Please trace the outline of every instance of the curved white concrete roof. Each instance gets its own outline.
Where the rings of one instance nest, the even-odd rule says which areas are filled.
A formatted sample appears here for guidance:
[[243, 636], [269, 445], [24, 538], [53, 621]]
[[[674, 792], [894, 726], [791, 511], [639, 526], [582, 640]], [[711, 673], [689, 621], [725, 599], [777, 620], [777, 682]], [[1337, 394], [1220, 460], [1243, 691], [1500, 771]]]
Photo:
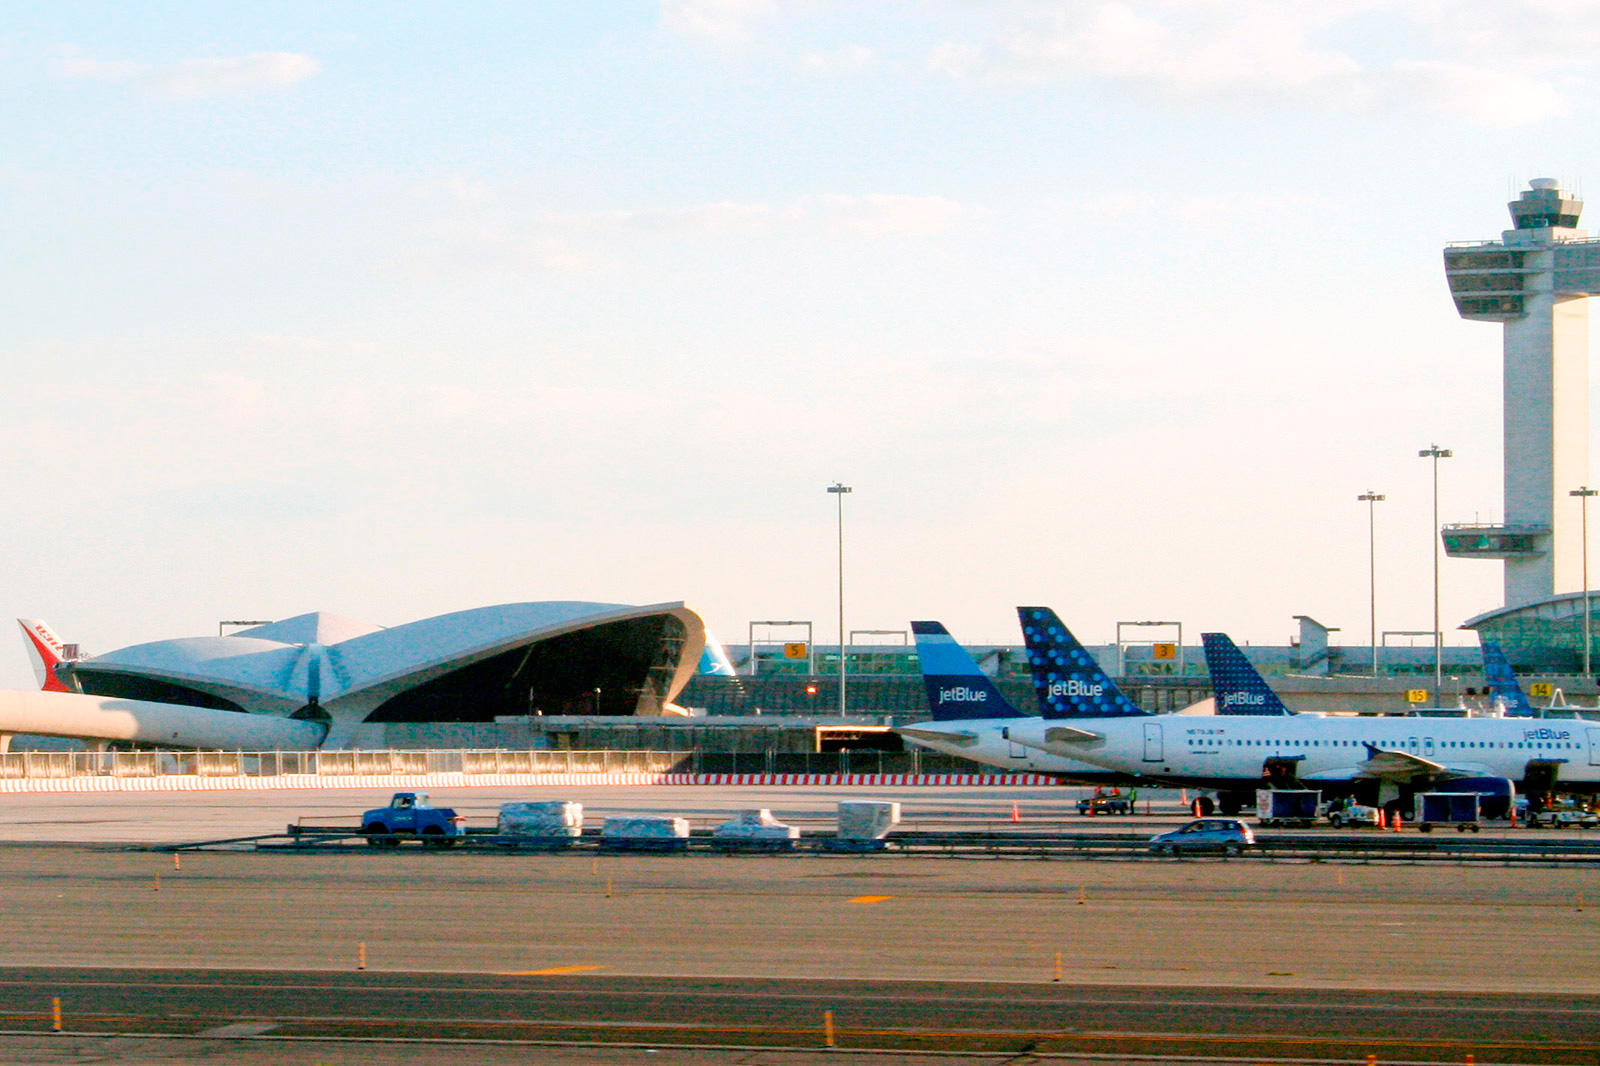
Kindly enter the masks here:
[[681, 602], [641, 606], [571, 601], [508, 604], [465, 610], [386, 628], [317, 611], [228, 636], [172, 639], [131, 646], [83, 661], [80, 668], [140, 675], [198, 689], [233, 701], [252, 711], [287, 713], [305, 706], [315, 692], [321, 705], [332, 713], [339, 702], [356, 702], [368, 709], [397, 693], [512, 648], [606, 623], [671, 613], [684, 622], [687, 637], [668, 698], [677, 693], [694, 672], [704, 646], [704, 621]]

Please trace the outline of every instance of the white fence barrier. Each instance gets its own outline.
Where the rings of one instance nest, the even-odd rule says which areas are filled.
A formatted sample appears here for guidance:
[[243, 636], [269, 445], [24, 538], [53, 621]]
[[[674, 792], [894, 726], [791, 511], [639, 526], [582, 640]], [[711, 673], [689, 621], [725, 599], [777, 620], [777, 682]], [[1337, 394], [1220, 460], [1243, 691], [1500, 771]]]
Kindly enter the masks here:
[[801, 786], [1043, 786], [1057, 783], [1047, 775], [1008, 773], [683, 773], [687, 753], [642, 751], [381, 750], [377, 751], [265, 752], [140, 751], [132, 752], [20, 752], [0, 754], [0, 793], [71, 792], [215, 791], [348, 788], [407, 788], [665, 785]]

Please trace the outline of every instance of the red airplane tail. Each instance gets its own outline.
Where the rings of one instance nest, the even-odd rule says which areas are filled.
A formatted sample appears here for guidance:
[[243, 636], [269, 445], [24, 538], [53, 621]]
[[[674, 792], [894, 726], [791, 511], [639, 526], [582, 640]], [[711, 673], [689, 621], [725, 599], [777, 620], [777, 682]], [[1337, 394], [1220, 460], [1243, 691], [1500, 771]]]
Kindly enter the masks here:
[[67, 656], [67, 648], [47, 623], [40, 619], [17, 619], [23, 632], [36, 678], [42, 691], [66, 692], [71, 690], [57, 677], [56, 668]]

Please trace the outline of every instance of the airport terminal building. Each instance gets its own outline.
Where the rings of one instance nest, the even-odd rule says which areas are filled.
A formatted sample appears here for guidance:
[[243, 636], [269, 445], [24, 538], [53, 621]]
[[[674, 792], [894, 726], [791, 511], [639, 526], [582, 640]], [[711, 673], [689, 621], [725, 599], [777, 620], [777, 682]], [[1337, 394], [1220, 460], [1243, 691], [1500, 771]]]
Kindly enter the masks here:
[[645, 606], [561, 601], [507, 604], [461, 611], [387, 628], [318, 611], [227, 635], [163, 640], [61, 663], [55, 671], [70, 693], [192, 709], [197, 721], [228, 723], [228, 715], [266, 716], [325, 725], [322, 747], [387, 747], [389, 726], [434, 723], [487, 723], [507, 717], [572, 716], [656, 716], [677, 711], [674, 701], [697, 670], [707, 637], [701, 616], [681, 602]]

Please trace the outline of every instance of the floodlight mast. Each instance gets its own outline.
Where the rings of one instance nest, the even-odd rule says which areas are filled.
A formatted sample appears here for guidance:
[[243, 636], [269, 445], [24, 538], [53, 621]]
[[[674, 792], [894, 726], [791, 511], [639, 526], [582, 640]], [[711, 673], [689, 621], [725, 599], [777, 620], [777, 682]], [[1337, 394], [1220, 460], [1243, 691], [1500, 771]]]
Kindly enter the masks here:
[[837, 505], [838, 556], [838, 577], [839, 663], [838, 690], [839, 713], [842, 718], [846, 713], [846, 633], [844, 617], [844, 552], [843, 529], [843, 495], [851, 492], [852, 488], [838, 481], [826, 489], [827, 493], [836, 495]]
[[1369, 503], [1369, 590], [1370, 640], [1372, 647], [1372, 673], [1375, 678], [1379, 675], [1379, 658], [1376, 622], [1375, 571], [1375, 503], [1386, 500], [1385, 495], [1369, 491], [1358, 496], [1358, 501]]
[[1440, 459], [1453, 457], [1452, 450], [1440, 448], [1437, 444], [1431, 444], [1428, 449], [1419, 450], [1418, 456], [1432, 459], [1433, 505], [1433, 517], [1430, 538], [1433, 548], [1433, 622], [1436, 676], [1434, 694], [1434, 706], [1440, 706], [1442, 687], [1442, 633], [1440, 629], [1440, 546], [1442, 538], [1438, 514], [1438, 463]]
[[1583, 660], [1585, 677], [1592, 677], [1591, 658], [1592, 636], [1592, 619], [1590, 586], [1588, 570], [1588, 551], [1587, 518], [1588, 499], [1600, 493], [1600, 491], [1585, 485], [1569, 492], [1569, 496], [1580, 497], [1582, 512], [1581, 530], [1582, 542], [1582, 581], [1584, 589], [1584, 651]]

